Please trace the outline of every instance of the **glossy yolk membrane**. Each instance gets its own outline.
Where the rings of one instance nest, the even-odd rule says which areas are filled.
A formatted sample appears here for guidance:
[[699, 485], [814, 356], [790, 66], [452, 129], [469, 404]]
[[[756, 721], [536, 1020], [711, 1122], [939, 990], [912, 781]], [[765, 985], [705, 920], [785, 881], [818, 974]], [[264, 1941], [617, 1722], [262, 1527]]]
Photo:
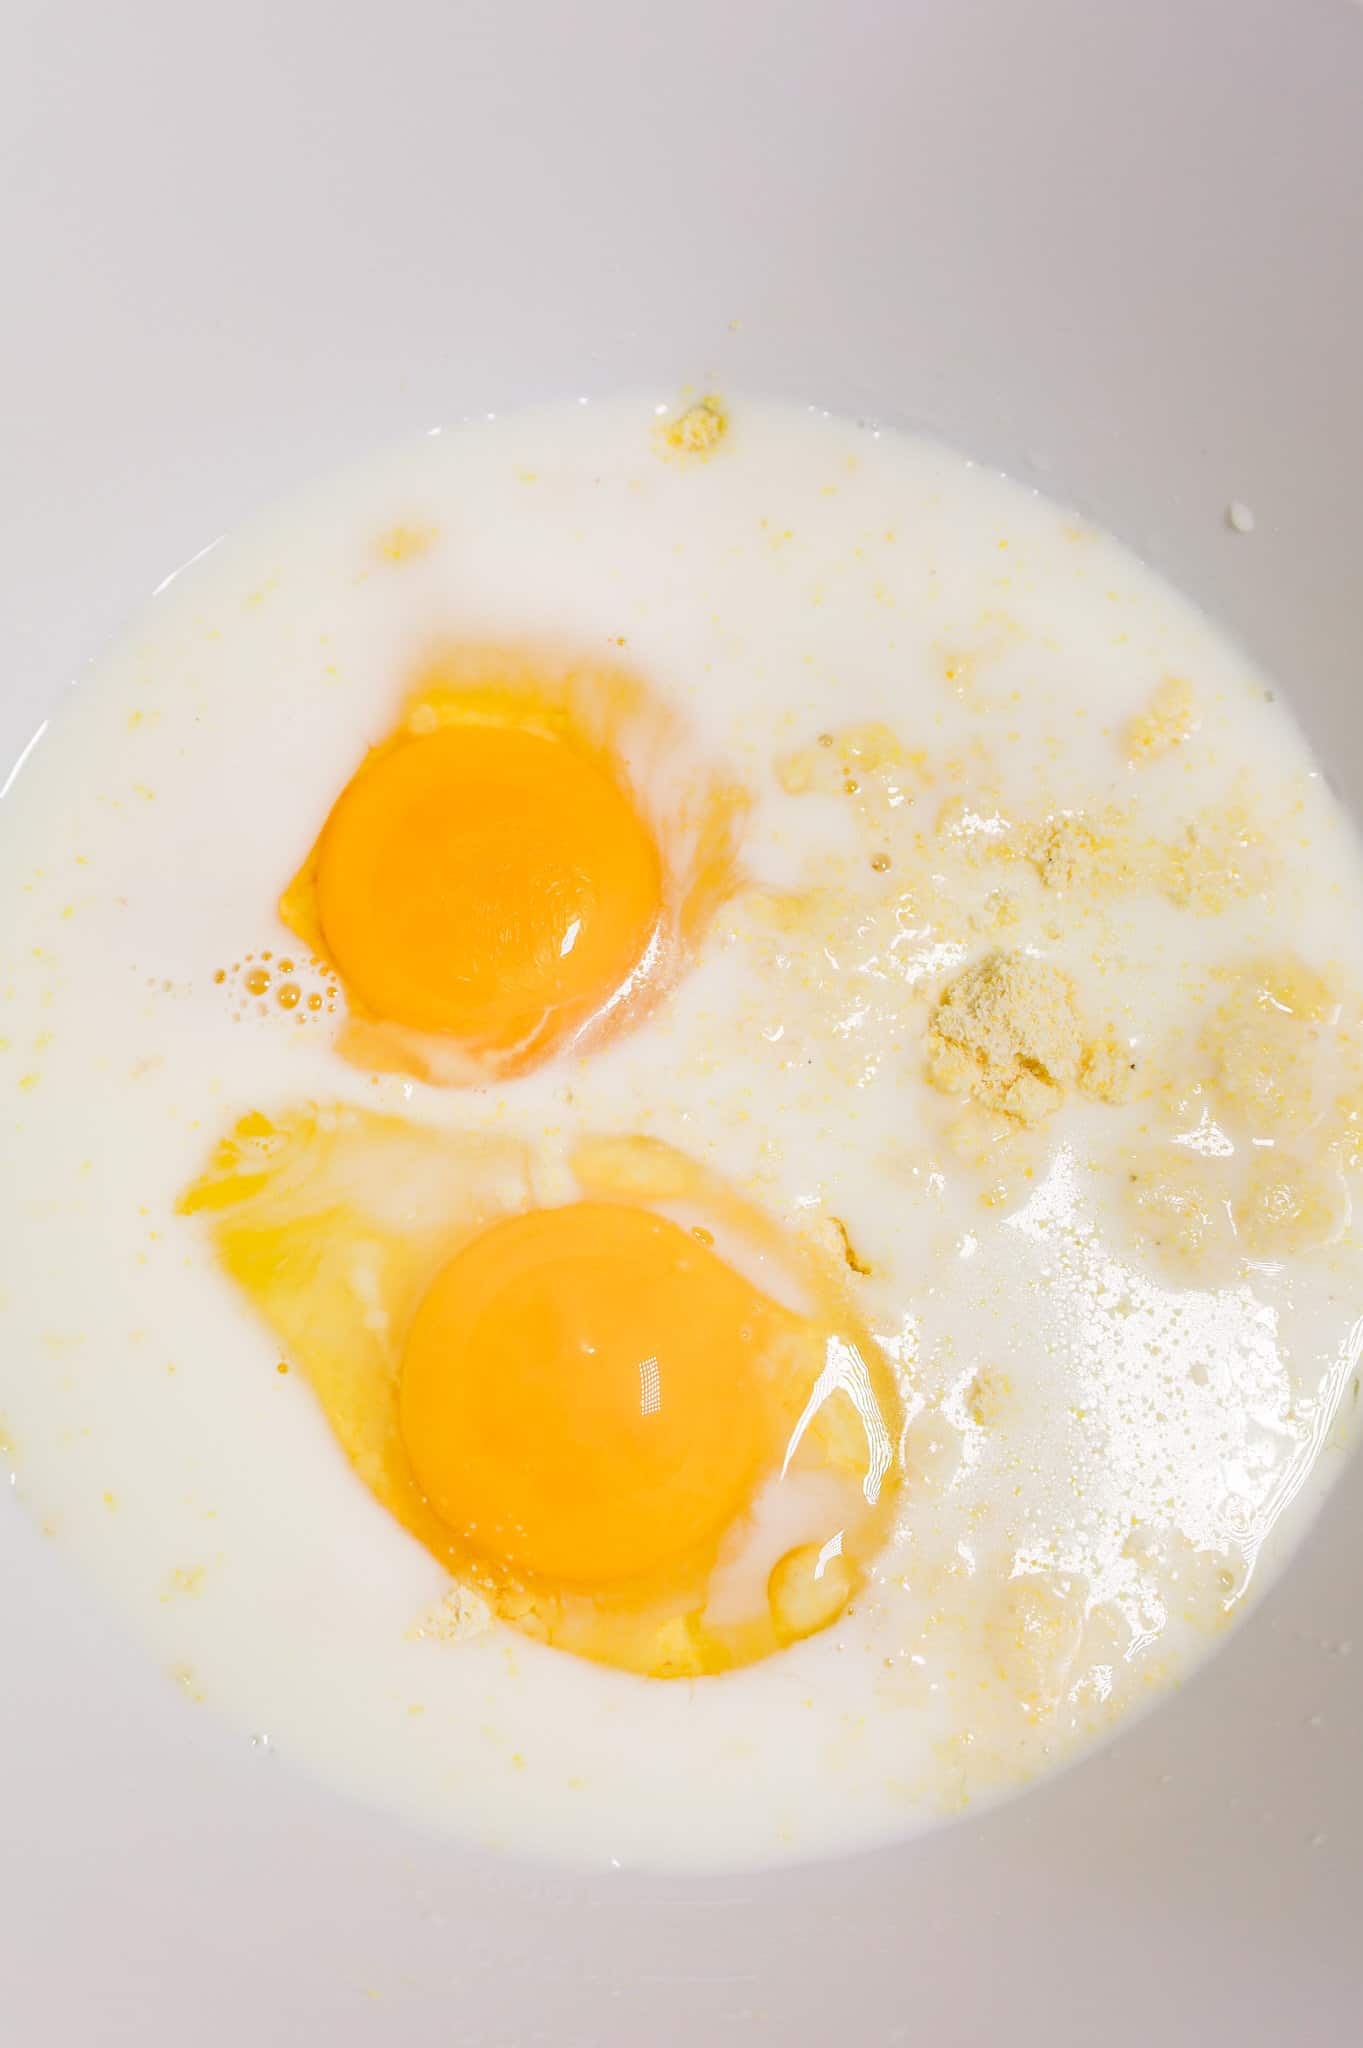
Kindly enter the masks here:
[[413, 737], [371, 756], [338, 799], [319, 843], [315, 906], [325, 946], [346, 986], [370, 1014], [418, 1030], [448, 1035], [474, 1051], [503, 1055], [552, 1049], [611, 1004], [646, 960], [662, 911], [662, 867], [652, 834], [607, 766], [564, 739], [525, 727], [469, 722]]
[[765, 1322], [762, 1299], [742, 1278], [679, 1225], [645, 1211], [601, 1202], [581, 1202], [511, 1217], [471, 1241], [443, 1268], [419, 1308], [405, 1345], [400, 1384], [400, 1426], [412, 1471], [438, 1516], [488, 1561], [564, 1585], [607, 1585], [672, 1568], [718, 1537], [749, 1497], [769, 1429], [758, 1361]]

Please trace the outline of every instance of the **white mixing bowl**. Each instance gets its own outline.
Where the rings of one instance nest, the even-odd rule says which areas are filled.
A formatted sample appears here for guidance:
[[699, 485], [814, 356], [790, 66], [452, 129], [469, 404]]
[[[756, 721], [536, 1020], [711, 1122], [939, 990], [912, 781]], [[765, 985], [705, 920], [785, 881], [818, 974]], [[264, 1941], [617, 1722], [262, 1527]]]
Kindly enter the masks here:
[[[9, 0], [0, 73], [4, 575], [0, 577], [0, 758], [11, 760], [56, 695], [175, 565], [276, 493], [390, 436], [535, 396], [710, 379], [918, 424], [1082, 504], [1222, 617], [1284, 682], [1341, 787], [1363, 798], [1359, 546], [1363, 507], [1363, 15], [1347, 0], [777, 0], [664, 8], [647, 0], [241, 0], [217, 10], [164, 0]], [[1333, 2042], [1357, 2037], [1363, 1802], [1356, 1733], [1363, 1719], [1363, 1473], [1355, 1468], [1266, 1606], [1186, 1694], [1061, 1780], [984, 1819], [863, 1860], [723, 1882], [582, 1878], [490, 1863], [343, 1801], [261, 1756], [174, 1692], [19, 1511], [0, 1503], [0, 2031], [19, 2048], [271, 2044], [690, 2044], [1071, 2044]], [[1228, 529], [1230, 499], [1254, 508], [1251, 536]]]

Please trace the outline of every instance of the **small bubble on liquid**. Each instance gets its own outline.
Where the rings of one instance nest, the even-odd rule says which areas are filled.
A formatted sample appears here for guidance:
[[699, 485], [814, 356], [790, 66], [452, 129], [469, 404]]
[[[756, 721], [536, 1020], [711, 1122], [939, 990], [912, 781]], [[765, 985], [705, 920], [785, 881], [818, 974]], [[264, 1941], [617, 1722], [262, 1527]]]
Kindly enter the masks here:
[[294, 972], [294, 962], [290, 959], [281, 959], [278, 965], [281, 973], [290, 974]]
[[297, 985], [293, 983], [286, 983], [280, 987], [277, 993], [277, 1001], [282, 1009], [291, 1010], [296, 1007], [300, 999], [300, 991]]
[[255, 967], [245, 976], [245, 985], [249, 994], [256, 997], [263, 996], [270, 986], [271, 977], [267, 969], [260, 967]]
[[311, 1011], [316, 1012], [321, 1010], [323, 1005], [323, 999], [320, 993], [314, 991], [307, 996], [307, 1008]]
[[884, 853], [878, 853], [872, 856], [870, 864], [873, 870], [879, 873], [883, 873], [889, 870], [891, 866], [891, 859], [889, 855]]
[[215, 972], [213, 977], [215, 984], [221, 984], [225, 982], [226, 976], [226, 970], [218, 969]]

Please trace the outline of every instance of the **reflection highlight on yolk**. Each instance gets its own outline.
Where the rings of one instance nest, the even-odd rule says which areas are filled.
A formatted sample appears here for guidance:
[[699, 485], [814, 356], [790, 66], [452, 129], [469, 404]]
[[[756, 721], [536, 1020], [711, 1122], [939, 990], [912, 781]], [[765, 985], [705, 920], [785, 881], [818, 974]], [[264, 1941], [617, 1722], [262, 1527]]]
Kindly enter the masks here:
[[602, 765], [559, 738], [524, 728], [467, 722], [417, 737], [366, 762], [336, 803], [318, 851], [317, 910], [326, 947], [342, 978], [371, 1013], [420, 1030], [450, 1034], [471, 1048], [506, 1054], [566, 1038], [609, 1003], [644, 958], [663, 904], [658, 848], [627, 795]]
[[406, 1342], [400, 1389], [400, 1424], [412, 1470], [436, 1513], [486, 1557], [559, 1583], [608, 1584], [674, 1566], [730, 1523], [750, 1493], [762, 1444], [763, 1391], [758, 1359], [770, 1323], [762, 1299], [738, 1274], [675, 1223], [644, 1211], [600, 1202], [582, 1202], [510, 1218], [476, 1238], [446, 1265], [421, 1304]]

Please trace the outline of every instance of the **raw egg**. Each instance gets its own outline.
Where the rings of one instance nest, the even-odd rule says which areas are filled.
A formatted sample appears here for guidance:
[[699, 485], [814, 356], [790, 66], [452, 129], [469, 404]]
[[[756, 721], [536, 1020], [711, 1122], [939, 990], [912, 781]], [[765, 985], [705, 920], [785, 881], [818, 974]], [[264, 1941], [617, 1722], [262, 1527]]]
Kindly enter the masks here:
[[671, 1146], [638, 1138], [583, 1140], [570, 1155], [573, 1200], [537, 1202], [530, 1153], [517, 1140], [428, 1131], [354, 1108], [311, 1109], [241, 1119], [180, 1205], [210, 1217], [217, 1257], [309, 1380], [348, 1459], [375, 1497], [495, 1614], [530, 1635], [590, 1658], [654, 1676], [697, 1675], [753, 1661], [838, 1617], [884, 1538], [898, 1398], [886, 1360], [849, 1305], [834, 1259], [786, 1234], [721, 1181]]
[[335, 971], [351, 1014], [340, 1048], [358, 1064], [455, 1084], [516, 1073], [641, 1015], [681, 973], [714, 909], [737, 885], [736, 853], [746, 796], [698, 753], [676, 716], [627, 669], [608, 662], [575, 663], [524, 649], [459, 646], [429, 661], [394, 730], [370, 751], [337, 797], [308, 859], [282, 897], [282, 919]]

